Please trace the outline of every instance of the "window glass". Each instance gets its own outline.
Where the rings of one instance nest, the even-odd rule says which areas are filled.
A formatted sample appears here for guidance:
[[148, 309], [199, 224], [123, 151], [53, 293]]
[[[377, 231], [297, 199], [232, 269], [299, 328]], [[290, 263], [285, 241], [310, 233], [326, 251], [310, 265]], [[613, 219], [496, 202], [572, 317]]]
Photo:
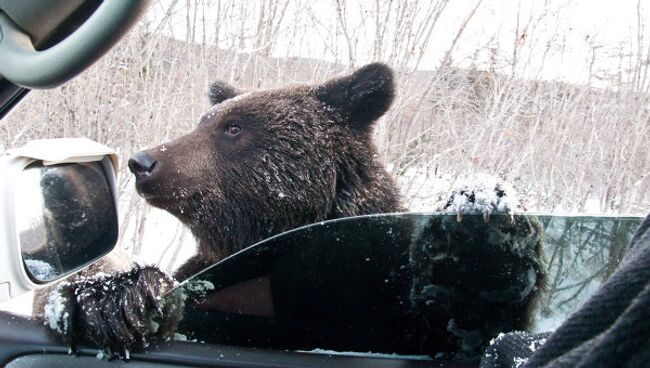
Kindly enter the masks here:
[[[184, 316], [178, 331], [191, 340], [273, 348], [309, 350], [318, 348], [348, 351], [385, 351], [407, 353], [420, 353], [420, 314], [417, 307], [423, 292], [451, 286], [485, 282], [508, 283], [509, 277], [500, 275], [516, 269], [501, 269], [500, 260], [509, 265], [509, 253], [525, 259], [537, 240], [541, 240], [548, 272], [547, 289], [534, 313], [536, 329], [542, 331], [555, 328], [590, 295], [601, 282], [610, 275], [624, 254], [628, 243], [641, 219], [636, 217], [607, 217], [531, 215], [516, 215], [513, 220], [503, 215], [492, 216], [487, 223], [482, 216], [465, 216], [460, 223], [455, 216], [435, 214], [399, 214], [395, 215], [374, 215], [328, 221], [293, 230], [254, 245], [205, 270], [179, 286], [175, 292], [187, 294]], [[425, 279], [437, 278], [439, 284], [419, 285], [419, 272], [432, 272]], [[523, 228], [531, 230], [520, 238], [511, 231]], [[434, 268], [420, 267], [423, 263], [435, 264]], [[444, 263], [434, 263], [445, 257], [450, 259]]]

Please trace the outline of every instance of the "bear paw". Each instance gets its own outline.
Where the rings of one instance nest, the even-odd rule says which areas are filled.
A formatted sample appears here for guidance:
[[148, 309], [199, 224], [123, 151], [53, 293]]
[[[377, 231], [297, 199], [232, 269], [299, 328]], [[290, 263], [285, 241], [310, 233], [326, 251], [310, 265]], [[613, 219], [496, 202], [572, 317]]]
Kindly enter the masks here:
[[72, 282], [62, 282], [49, 295], [44, 310], [45, 323], [58, 334], [74, 349], [77, 342], [86, 341], [96, 344], [111, 356], [115, 355], [128, 360], [129, 350], [145, 348], [152, 339], [169, 337], [180, 317], [179, 309], [173, 302], [163, 303], [162, 296], [174, 286], [174, 279], [155, 267], [143, 267], [137, 266], [130, 270], [109, 275], [102, 273], [89, 277], [80, 278]]
[[450, 214], [456, 214], [458, 222], [462, 221], [463, 215], [483, 215], [485, 221], [488, 222], [491, 215], [495, 213], [505, 214], [509, 215], [508, 219], [512, 222], [512, 214], [514, 209], [522, 207], [517, 198], [514, 188], [508, 183], [491, 176], [479, 176], [458, 182], [448, 199], [439, 206], [438, 211]]

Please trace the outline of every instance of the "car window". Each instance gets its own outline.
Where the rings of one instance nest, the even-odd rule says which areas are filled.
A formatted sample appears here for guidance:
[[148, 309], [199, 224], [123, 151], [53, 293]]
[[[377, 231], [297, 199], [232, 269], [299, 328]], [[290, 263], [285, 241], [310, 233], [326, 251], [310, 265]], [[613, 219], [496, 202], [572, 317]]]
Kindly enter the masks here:
[[[250, 166], [269, 160], [278, 151], [265, 140], [247, 140], [254, 149], [213, 152], [232, 141], [186, 141], [182, 150], [167, 143], [202, 127], [219, 112], [216, 93], [240, 102], [257, 91], [304, 84], [311, 90], [373, 62], [384, 63], [394, 71], [395, 94], [391, 106], [367, 134], [376, 147], [348, 150], [351, 159], [365, 153], [395, 181], [404, 211], [433, 211], [459, 183], [479, 172], [511, 182], [526, 209], [546, 213], [645, 214], [650, 207], [649, 176], [643, 174], [649, 166], [650, 68], [648, 48], [636, 47], [648, 39], [647, 6], [638, 1], [612, 6], [580, 0], [535, 3], [422, 1], [402, 2], [340, 1], [153, 1], [146, 15], [122, 43], [75, 80], [56, 90], [35, 92], [0, 123], [0, 152], [40, 137], [86, 136], [115, 148], [120, 154], [118, 248], [140, 263], [153, 264], [172, 275], [198, 252], [217, 264], [184, 283], [173, 293], [187, 297], [178, 338], [287, 349], [385, 350], [418, 353], [420, 320], [409, 313], [417, 294], [439, 294], [436, 285], [413, 283], [414, 248], [433, 244], [421, 235], [425, 229], [440, 231], [441, 239], [467, 242], [468, 233], [482, 233], [498, 246], [501, 240], [488, 237], [491, 228], [508, 221], [498, 216], [486, 223], [482, 217], [427, 215], [371, 216], [320, 223], [270, 239], [226, 259], [234, 251], [289, 228], [336, 215], [311, 216], [290, 226], [273, 228], [265, 221], [235, 227], [305, 198], [307, 208], [278, 211], [289, 218], [308, 210], [319, 195], [302, 191], [324, 178], [334, 179], [323, 192], [335, 190], [347, 196], [351, 185], [368, 173], [364, 168], [335, 174], [303, 172], [293, 158], [305, 158], [303, 143], [314, 142], [316, 169], [332, 167], [322, 160], [340, 155], [319, 153], [345, 134], [314, 134], [329, 140], [317, 143], [312, 137], [293, 143], [288, 156], [258, 174]], [[543, 247], [548, 268], [547, 291], [535, 312], [536, 330], [545, 332], [558, 326], [616, 267], [639, 217], [534, 216], [543, 231]], [[138, 193], [128, 160], [144, 149], [169, 159], [140, 161], [141, 178], [166, 166], [171, 187], [151, 185], [157, 193]], [[283, 105], [292, 113], [301, 105], [285, 96], [254, 110], [262, 114], [241, 120], [234, 131], [262, 126], [271, 108]], [[207, 251], [195, 239], [197, 222], [205, 222], [205, 228], [234, 235]], [[202, 203], [176, 204], [208, 198], [208, 203], [227, 197], [230, 211], [221, 214], [222, 204], [206, 210]], [[23, 94], [0, 79], [0, 92], [8, 89], [12, 107]], [[271, 202], [263, 209], [250, 193], [224, 193], [233, 188], [248, 190]], [[167, 212], [150, 200], [153, 194], [168, 197]], [[303, 130], [292, 128], [277, 136], [279, 143]], [[253, 229], [260, 232], [254, 241], [238, 242]], [[251, 184], [255, 175], [279, 186]], [[514, 224], [529, 223], [533, 218], [517, 214]], [[313, 109], [309, 106], [292, 120], [303, 120]], [[285, 175], [278, 175], [278, 169], [291, 167]], [[472, 261], [480, 267], [482, 252]], [[383, 171], [369, 175], [383, 179]]]
[[[483, 216], [466, 216], [460, 223], [455, 216], [436, 214], [399, 214], [395, 215], [376, 215], [334, 220], [311, 225], [270, 238], [230, 257], [198, 274], [176, 288], [175, 292], [186, 296], [184, 315], [179, 327], [179, 336], [194, 341], [218, 342], [239, 345], [303, 350], [328, 349], [343, 351], [383, 351], [416, 354], [421, 352], [418, 332], [419, 318], [413, 312], [413, 257], [415, 247], [439, 246], [441, 255], [453, 248], [470, 247], [480, 243], [488, 246], [476, 256], [489, 260], [489, 247], [503, 247], [509, 240], [488, 235], [510, 226], [506, 216], [498, 215], [485, 222]], [[555, 328], [591, 294], [603, 279], [608, 277], [621, 260], [629, 241], [642, 218], [631, 217], [530, 215], [515, 215], [513, 223], [539, 222], [543, 229], [542, 241], [548, 269], [548, 289], [535, 311], [536, 329], [543, 332]], [[439, 242], [441, 233], [451, 234], [445, 241]], [[433, 272], [455, 272], [441, 268]], [[489, 234], [478, 239], [475, 234]]]

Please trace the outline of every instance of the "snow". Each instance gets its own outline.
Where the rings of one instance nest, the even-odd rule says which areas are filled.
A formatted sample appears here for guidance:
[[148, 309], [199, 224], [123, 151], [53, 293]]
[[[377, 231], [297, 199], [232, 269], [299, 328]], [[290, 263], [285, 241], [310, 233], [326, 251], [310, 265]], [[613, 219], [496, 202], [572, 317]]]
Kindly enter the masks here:
[[442, 211], [452, 214], [456, 214], [460, 212], [464, 214], [479, 214], [488, 215], [494, 211], [509, 213], [516, 209], [522, 209], [524, 204], [520, 200], [514, 187], [506, 181], [490, 174], [479, 173], [463, 177], [453, 177], [449, 175], [436, 175], [425, 167], [413, 167], [406, 170], [396, 178], [409, 211], [418, 212], [425, 212]]
[[296, 352], [304, 353], [319, 354], [329, 355], [352, 356], [356, 356], [370, 358], [399, 359], [426, 360], [432, 360], [431, 356], [425, 355], [403, 355], [395, 353], [387, 353], [365, 352], [343, 351], [339, 351], [323, 349], [318, 348], [311, 350], [307, 351], [303, 350], [296, 350]]
[[450, 214], [481, 214], [487, 217], [493, 212], [510, 213], [516, 208], [520, 207], [515, 190], [510, 184], [493, 176], [484, 174], [482, 175], [476, 175], [457, 181], [447, 203], [440, 205], [443, 210]]
[[[122, 243], [118, 244], [130, 254], [134, 249], [139, 249], [139, 254], [135, 255], [135, 260], [143, 264], [151, 264], [156, 265], [163, 270], [170, 272], [176, 269], [189, 258], [196, 253], [197, 245], [195, 240], [189, 230], [172, 215], [165, 211], [151, 207], [146, 217], [141, 238], [135, 233], [136, 223], [136, 215], [129, 219], [124, 219], [120, 225]], [[121, 214], [125, 213], [129, 203], [129, 195], [120, 198]], [[135, 243], [141, 239], [140, 245]]]
[[205, 297], [208, 292], [215, 289], [214, 285], [211, 281], [196, 279], [191, 279], [183, 284], [181, 289], [183, 292], [182, 296], [185, 301], [186, 298], [195, 299], [200, 299]]
[[175, 333], [173, 337], [173, 340], [178, 341], [188, 341], [188, 339], [186, 335], [179, 333]]
[[166, 341], [172, 341], [170, 340], [188, 342], [201, 343], [205, 343], [204, 341], [200, 341], [197, 339], [187, 339], [189, 338], [185, 335], [180, 333], [174, 333], [174, 335], [170, 337], [168, 337]]
[[443, 198], [446, 199], [454, 184], [454, 178], [448, 175], [440, 176], [434, 175], [430, 170], [425, 167], [413, 167], [408, 169], [396, 176], [396, 180], [408, 209], [415, 212], [429, 212], [438, 207]]
[[526, 358], [515, 357], [513, 360], [513, 361], [515, 368], [517, 368], [524, 364], [529, 360]]
[[496, 337], [490, 340], [489, 344], [490, 346], [495, 344], [498, 341], [506, 335], [503, 333], [499, 333]]
[[25, 265], [32, 276], [38, 280], [45, 281], [51, 280], [57, 278], [58, 274], [52, 265], [46, 262], [40, 260], [32, 259], [24, 259]]
[[[531, 343], [527, 347], [531, 354], [541, 347], [544, 343], [545, 345], [546, 339], [539, 339], [541, 340], [536, 340], [529, 342]], [[528, 358], [518, 357], [513, 357], [513, 363], [514, 367], [520, 367], [528, 361]], [[507, 334], [501, 333], [498, 336], [490, 341], [490, 345], [492, 345], [503, 338]], [[511, 334], [519, 335], [524, 338], [529, 338], [520, 331], [516, 331]], [[486, 357], [491, 357], [491, 354], [486, 354]], [[530, 356], [530, 354], [525, 354], [526, 355]], [[525, 353], [521, 352], [519, 353], [523, 354]]]
[[543, 345], [545, 344], [546, 340], [547, 339], [542, 339], [538, 341], [532, 341], [528, 348], [531, 352], [535, 352], [538, 349]]
[[96, 358], [100, 360], [104, 359], [106, 356], [105, 352], [102, 350], [98, 350], [97, 355], [96, 353]]
[[62, 282], [53, 290], [52, 290], [48, 296], [47, 302], [44, 308], [44, 314], [45, 324], [49, 326], [51, 329], [56, 331], [61, 334], [66, 334], [69, 328], [68, 321], [68, 312], [64, 310], [66, 309], [65, 306], [68, 301], [69, 300], [62, 296], [61, 291], [62, 287], [70, 285], [68, 282]]

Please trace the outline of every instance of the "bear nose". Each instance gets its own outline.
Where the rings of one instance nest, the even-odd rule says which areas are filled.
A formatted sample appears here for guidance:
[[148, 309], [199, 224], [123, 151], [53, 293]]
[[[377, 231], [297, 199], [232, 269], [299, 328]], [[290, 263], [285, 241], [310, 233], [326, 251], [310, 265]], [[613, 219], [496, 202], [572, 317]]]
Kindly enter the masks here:
[[148, 177], [153, 173], [157, 166], [157, 162], [149, 155], [144, 152], [137, 152], [130, 158], [128, 162], [128, 166], [131, 172], [135, 175], [136, 179], [142, 179]]

